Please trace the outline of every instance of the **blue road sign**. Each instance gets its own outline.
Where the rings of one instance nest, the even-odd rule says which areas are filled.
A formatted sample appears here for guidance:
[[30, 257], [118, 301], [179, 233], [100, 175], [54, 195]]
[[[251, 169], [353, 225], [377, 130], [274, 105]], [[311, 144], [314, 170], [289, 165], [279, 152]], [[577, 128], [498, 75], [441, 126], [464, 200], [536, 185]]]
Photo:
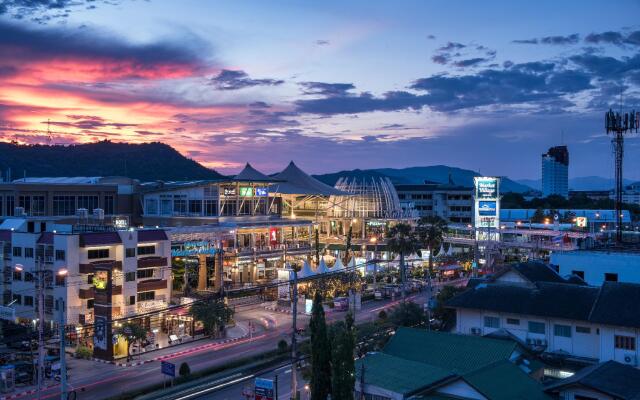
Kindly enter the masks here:
[[161, 370], [162, 374], [169, 375], [167, 376], [175, 377], [175, 364], [169, 362], [163, 361], [161, 361]]

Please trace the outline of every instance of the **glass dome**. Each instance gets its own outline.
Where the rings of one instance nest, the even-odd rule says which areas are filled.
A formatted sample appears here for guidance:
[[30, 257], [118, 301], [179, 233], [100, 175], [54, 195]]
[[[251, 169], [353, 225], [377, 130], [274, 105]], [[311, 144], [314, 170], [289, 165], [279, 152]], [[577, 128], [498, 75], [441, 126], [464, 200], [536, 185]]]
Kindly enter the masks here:
[[330, 211], [330, 216], [341, 218], [370, 218], [393, 219], [405, 217], [396, 191], [391, 181], [385, 177], [340, 177], [335, 185], [335, 188], [350, 194], [350, 196], [331, 196], [329, 202], [331, 204]]

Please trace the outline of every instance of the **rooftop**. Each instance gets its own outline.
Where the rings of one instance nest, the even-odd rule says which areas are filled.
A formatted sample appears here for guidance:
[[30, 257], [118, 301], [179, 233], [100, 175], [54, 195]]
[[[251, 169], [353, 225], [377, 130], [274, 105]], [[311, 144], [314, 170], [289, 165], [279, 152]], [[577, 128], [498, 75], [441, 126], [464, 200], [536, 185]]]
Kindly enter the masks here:
[[614, 361], [609, 361], [598, 364], [582, 369], [571, 377], [549, 384], [546, 389], [547, 392], [557, 392], [565, 388], [576, 386], [583, 386], [606, 394], [617, 399], [626, 400], [636, 400], [640, 399], [640, 370], [630, 366], [624, 365]]

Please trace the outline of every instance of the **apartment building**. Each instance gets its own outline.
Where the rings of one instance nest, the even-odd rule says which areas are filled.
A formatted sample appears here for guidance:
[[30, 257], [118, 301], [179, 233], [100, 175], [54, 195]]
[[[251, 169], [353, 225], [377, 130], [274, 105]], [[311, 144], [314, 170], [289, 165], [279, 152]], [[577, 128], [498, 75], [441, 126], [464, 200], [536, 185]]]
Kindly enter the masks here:
[[565, 276], [573, 274], [583, 279], [588, 285], [599, 286], [608, 281], [616, 281], [634, 283], [640, 284], [640, 270], [637, 269], [640, 262], [640, 252], [631, 250], [626, 251], [592, 250], [579, 250], [568, 252], [553, 252], [550, 257], [550, 263], [557, 270], [560, 275]]
[[67, 324], [79, 327], [95, 323], [97, 305], [102, 308], [101, 313], [113, 320], [168, 307], [170, 301], [171, 285], [170, 255], [171, 249], [170, 241], [163, 230], [153, 229], [149, 230], [141, 229], [118, 230], [102, 228], [95, 232], [42, 221], [31, 231], [29, 221], [12, 217], [0, 225], [0, 238], [3, 248], [3, 302], [15, 308], [17, 319], [23, 321], [31, 321], [37, 318], [37, 280], [40, 275], [44, 277], [46, 321], [57, 319], [58, 300], [64, 300]]

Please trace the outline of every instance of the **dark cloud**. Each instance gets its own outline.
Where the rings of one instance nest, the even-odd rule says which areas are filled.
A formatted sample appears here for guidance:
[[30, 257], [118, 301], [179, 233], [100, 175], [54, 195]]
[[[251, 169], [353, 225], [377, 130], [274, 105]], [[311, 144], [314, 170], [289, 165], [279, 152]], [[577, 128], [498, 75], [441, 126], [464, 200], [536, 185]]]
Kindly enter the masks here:
[[489, 61], [489, 60], [485, 58], [484, 58], [479, 57], [475, 58], [460, 60], [454, 62], [453, 65], [457, 67], [463, 68], [475, 66], [484, 62]]
[[465, 45], [460, 43], [454, 42], [447, 42], [447, 44], [437, 49], [437, 51], [446, 52], [463, 49], [467, 46]]
[[2, 0], [0, 3], [0, 15], [7, 15], [17, 20], [28, 19], [41, 24], [54, 20], [67, 18], [71, 10], [76, 8], [95, 9], [97, 4], [102, 4], [111, 5], [118, 4], [119, 0]]
[[436, 36], [432, 34], [429, 34], [427, 37], [427, 39], [433, 40], [436, 39]]
[[443, 65], [446, 65], [449, 61], [450, 60], [448, 56], [443, 54], [437, 54], [433, 56], [432, 57], [432, 61], [435, 63]]
[[67, 115], [67, 117], [73, 121], [48, 121], [48, 123], [54, 126], [82, 129], [83, 130], [92, 130], [109, 127], [119, 129], [126, 127], [134, 127], [138, 124], [110, 122], [101, 117], [97, 116], [75, 115]]
[[639, 53], [631, 57], [624, 57], [619, 59], [609, 56], [603, 56], [592, 54], [574, 55], [568, 59], [597, 78], [603, 80], [621, 80], [627, 78], [634, 80], [640, 85], [640, 55]]
[[348, 91], [355, 89], [354, 85], [350, 83], [335, 83], [313, 82], [301, 82], [299, 85], [303, 87], [303, 93], [309, 95], [337, 96], [347, 95]]
[[238, 90], [240, 89], [258, 86], [275, 86], [283, 84], [284, 80], [268, 79], [251, 79], [247, 73], [241, 70], [231, 70], [223, 69], [217, 76], [211, 79], [213, 86], [220, 90]]
[[620, 45], [624, 43], [624, 36], [620, 32], [608, 31], [609, 32], [597, 33], [591, 33], [585, 37], [585, 42], [590, 43], [598, 44], [603, 43]]
[[330, 41], [328, 40], [324, 40], [320, 39], [315, 41], [315, 44], [321, 46], [329, 45], [330, 43]]
[[512, 43], [523, 44], [537, 44], [560, 45], [567, 45], [579, 43], [580, 37], [577, 33], [565, 36], [549, 36], [540, 38], [536, 38], [520, 40], [513, 40]]
[[252, 103], [251, 104], [250, 102], [249, 107], [254, 108], [268, 108], [272, 107], [267, 103], [262, 101], [257, 101]]
[[[179, 38], [174, 42], [169, 41], [146, 44], [132, 44], [118, 37], [87, 28], [77, 29], [55, 28], [31, 29], [0, 20], [0, 60], [6, 60], [20, 65], [34, 61], [59, 60], [85, 61], [106, 64], [111, 63], [126, 62], [134, 77], [137, 70], [153, 71], [159, 65], [183, 66], [192, 69], [204, 68], [207, 63], [204, 54], [209, 53], [209, 45], [197, 37]], [[118, 65], [103, 65], [105, 70], [111, 68], [110, 72], [117, 72]]]

